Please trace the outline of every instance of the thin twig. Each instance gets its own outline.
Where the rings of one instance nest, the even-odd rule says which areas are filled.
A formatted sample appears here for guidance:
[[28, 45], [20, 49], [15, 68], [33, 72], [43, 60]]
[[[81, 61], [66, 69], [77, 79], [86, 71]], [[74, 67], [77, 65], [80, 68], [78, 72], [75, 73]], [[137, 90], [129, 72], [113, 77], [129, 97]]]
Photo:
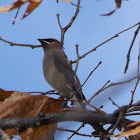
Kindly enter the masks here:
[[[139, 22], [134, 25], [118, 33], [105, 41], [95, 47], [91, 50], [81, 56], [80, 57], [81, 60], [83, 58], [92, 52], [97, 50], [96, 49], [108, 42], [117, 37], [124, 32], [125, 32], [136, 26], [140, 24], [140, 22]], [[76, 63], [77, 60], [75, 60], [70, 63]]]
[[51, 92], [55, 92], [55, 90], [49, 90], [51, 91], [43, 92], [38, 91], [26, 92], [29, 93], [38, 93], [43, 94]]
[[[106, 82], [104, 86], [102, 87], [100, 87], [102, 88], [98, 90], [88, 101], [88, 103], [91, 102], [92, 99], [100, 93], [105, 90], [111, 87], [119, 85], [128, 83], [132, 81], [133, 80], [137, 79], [137, 75], [136, 77], [130, 79], [126, 81], [116, 83], [112, 83], [107, 86], [106, 86], [110, 81], [110, 80]], [[139, 76], [140, 78], [140, 75]]]
[[140, 113], [127, 113], [126, 116], [134, 116], [132, 115], [136, 116], [134, 115], [140, 115]]
[[75, 20], [79, 12], [80, 5], [80, 1], [82, 0], [78, 0], [75, 13], [74, 14], [74, 15], [69, 22], [63, 29], [60, 22], [60, 18], [58, 13], [57, 16], [57, 18], [59, 26], [61, 30], [61, 38], [60, 42], [63, 46], [64, 42], [64, 36], [66, 32], [71, 26]]
[[[102, 111], [96, 107], [88, 103], [86, 103], [82, 101], [78, 100], [64, 99], [55, 99], [58, 101], [68, 101], [81, 103], [87, 105], [96, 110], [96, 112], [104, 114], [106, 113], [103, 111]], [[76, 108], [76, 110], [81, 110], [81, 108]], [[54, 101], [50, 103], [56, 102]], [[68, 110], [69, 110], [69, 109], [68, 108]]]
[[81, 87], [83, 87], [92, 74], [99, 66], [100, 65], [102, 64], [101, 60], [96, 67], [92, 70], [84, 82]]
[[132, 107], [128, 108], [127, 113], [133, 112], [136, 111], [140, 111], [140, 106], [133, 106], [132, 104]]
[[14, 43], [10, 41], [8, 41], [0, 37], [0, 40], [6, 43], [10, 44], [10, 46], [17, 46], [30, 47], [33, 49], [35, 48], [42, 47], [41, 45], [36, 45], [26, 44]]
[[[89, 137], [93, 137], [93, 135], [91, 135], [79, 133], [77, 131], [73, 130], [66, 129], [62, 128], [57, 128], [57, 130], [62, 131], [71, 132], [77, 135]], [[68, 139], [69, 139], [69, 138], [68, 137]]]
[[[126, 81], [116, 83], [112, 83], [105, 87], [103, 86], [105, 88], [101, 88], [99, 93], [98, 94], [103, 91], [109, 88], [114, 86], [128, 83], [136, 79], [137, 77], [138, 76], [135, 77], [130, 79]], [[79, 131], [82, 127], [81, 126], [76, 130]], [[69, 138], [69, 139], [75, 135], [73, 133]], [[91, 100], [91, 98], [87, 101], [89, 104], [89, 100]], [[139, 76], [140, 78], [140, 75]], [[107, 83], [108, 83], [108, 82], [107, 81]], [[106, 85], [106, 84], [105, 83], [105, 85]]]
[[91, 97], [90, 98], [88, 101], [88, 103], [92, 102], [90, 101], [93, 100], [93, 98], [97, 96], [102, 90], [103, 92], [103, 90], [105, 87], [110, 81], [109, 79], [103, 86], [101, 89], [100, 89]]
[[[82, 128], [83, 128], [85, 124], [84, 123], [75, 131], [77, 132]], [[76, 134], [74, 133], [67, 139], [69, 140]]]
[[75, 71], [75, 75], [76, 74], [78, 67], [80, 58], [78, 50], [79, 45], [77, 44], [75, 45], [76, 49], [77, 59], [76, 65], [74, 73]]
[[111, 98], [110, 96], [109, 99], [112, 103], [114, 105], [119, 108], [120, 108]]
[[127, 108], [127, 113], [133, 112], [136, 111], [140, 111], [140, 100], [130, 106], [129, 104]]
[[28, 93], [32, 93], [30, 94], [34, 93], [35, 95], [35, 93], [45, 95], [51, 94], [52, 95], [60, 95], [58, 96], [62, 95], [58, 92], [55, 92], [55, 90], [49, 90], [51, 91], [43, 92], [36, 91], [32, 92], [26, 92]]
[[82, 88], [85, 84], [92, 74], [99, 66], [102, 62], [100, 61], [96, 67], [92, 70], [84, 82], [79, 89], [78, 89], [74, 92], [73, 93], [69, 98], [72, 98], [74, 94], [76, 94], [79, 90], [83, 89]]
[[130, 105], [134, 102], [133, 101], [134, 94], [137, 88], [139, 81], [139, 79], [138, 79], [135, 86], [133, 91], [132, 92], [131, 100]]
[[122, 117], [122, 111], [120, 111], [119, 115], [116, 122], [115, 123], [110, 133], [110, 134], [114, 134], [113, 133], [118, 125], [118, 124], [120, 121]]
[[[82, 85], [77, 91], [73, 93], [72, 97], [76, 92], [79, 91], [84, 85], [95, 70], [98, 68], [99, 65], [100, 65], [102, 62], [100, 61], [96, 67], [90, 72], [89, 76], [87, 78]], [[83, 127], [84, 124], [81, 126], [76, 130], [78, 132]], [[73, 133], [68, 139], [69, 140], [76, 134]], [[86, 104], [90, 105], [88, 101]], [[94, 108], [95, 109], [97, 110], [97, 108]], [[93, 107], [92, 107], [93, 108]]]
[[130, 54], [134, 43], [137, 35], [140, 29], [140, 22], [139, 25], [137, 29], [134, 34], [134, 36], [129, 49], [127, 55], [127, 60], [124, 73], [126, 73], [129, 65], [130, 58]]
[[[123, 34], [122, 33], [127, 31], [128, 30], [129, 30], [134, 27], [140, 24], [140, 22], [139, 22], [134, 25], [118, 33], [112, 37], [98, 45], [88, 52], [81, 56], [80, 55], [80, 59], [84, 58], [84, 57], [94, 51], [99, 47], [113, 39], [119, 36], [119, 34]], [[10, 46], [16, 46], [31, 47], [33, 50], [34, 48], [43, 47], [41, 45], [37, 45], [25, 44], [16, 43], [9, 41], [6, 40], [1, 38], [0, 36], [0, 40], [6, 43], [10, 44]], [[75, 22], [74, 21], [75, 19], [76, 18], [75, 16], [76, 15], [78, 15], [77, 10], [79, 13], [79, 7], [78, 5], [75, 13], [75, 15], [73, 17], [75, 17], [71, 19], [71, 21], [73, 21], [72, 23]], [[61, 27], [60, 20], [58, 20], [58, 22], [60, 25], [59, 25], [61, 29]], [[71, 62], [72, 63], [76, 63], [77, 59]], [[64, 39], [64, 35], [60, 35], [63, 36], [63, 39], [60, 40], [65, 40]], [[80, 0], [78, 0], [79, 5], [80, 5], [80, 1], [79, 3]], [[56, 16], [59, 17], [59, 15]], [[60, 42], [62, 43], [63, 41]], [[70, 23], [71, 23], [71, 22], [68, 22]], [[60, 31], [62, 32], [62, 30]], [[62, 34], [64, 33], [60, 33]], [[72, 20], [73, 19], [74, 19], [74, 20]]]
[[15, 17], [12, 23], [14, 26], [15, 22], [15, 21], [19, 12], [20, 8], [21, 7], [18, 7]]
[[139, 44], [139, 49], [138, 62], [138, 71], [137, 74], [138, 72], [137, 78], [140, 79], [139, 74], [140, 76], [140, 41]]
[[[113, 86], [125, 84], [131, 82], [131, 81], [136, 79], [137, 77], [138, 76], [135, 77], [125, 81], [116, 83], [112, 83], [105, 87], [103, 87], [105, 88], [100, 91], [103, 91]], [[139, 76], [140, 78], [140, 75]]]
[[132, 92], [131, 101], [129, 105], [131, 106], [133, 102], [134, 95], [140, 80], [139, 73], [140, 67], [139, 69], [140, 65], [140, 42], [139, 45], [139, 51], [138, 58], [138, 62], [137, 75], [137, 81], [133, 91]]
[[62, 27], [60, 21], [59, 14], [55, 15], [57, 16], [58, 24], [61, 30], [62, 30]]

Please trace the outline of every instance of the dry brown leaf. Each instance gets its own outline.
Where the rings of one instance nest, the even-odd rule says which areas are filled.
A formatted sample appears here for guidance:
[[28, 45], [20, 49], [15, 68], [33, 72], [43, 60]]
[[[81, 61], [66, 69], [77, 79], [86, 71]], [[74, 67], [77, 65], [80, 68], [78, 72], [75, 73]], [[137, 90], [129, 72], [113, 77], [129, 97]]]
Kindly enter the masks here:
[[77, 4], [71, 2], [71, 0], [60, 0], [63, 2], [67, 2], [72, 5], [77, 7], [77, 6], [81, 8], [84, 8], [82, 6], [78, 6]]
[[140, 132], [140, 126], [137, 127], [133, 130], [127, 131], [116, 137], [114, 140], [118, 140], [119, 138], [124, 137], [135, 135], [139, 134]]
[[116, 6], [116, 8], [110, 12], [106, 14], [102, 14], [101, 16], [108, 16], [112, 15], [115, 11], [121, 7], [121, 1], [123, 0], [115, 0]]
[[115, 0], [116, 4], [116, 9], [119, 9], [121, 6], [121, 0]]
[[[122, 137], [128, 137], [128, 136], [132, 137], [136, 140], [139, 140], [140, 138], [140, 126], [138, 126], [134, 129], [132, 129], [128, 131], [123, 132], [121, 135], [118, 136], [113, 140], [117, 140]], [[138, 121], [139, 122], [135, 122], [127, 126], [130, 127], [131, 127], [135, 125], [138, 125], [140, 122]], [[129, 140], [129, 138], [127, 139]]]
[[11, 94], [15, 91], [6, 91], [2, 89], [0, 89], [0, 101], [2, 102], [7, 98], [10, 96], [11, 96]]
[[113, 10], [110, 12], [106, 14], [102, 14], [101, 16], [109, 16], [113, 14], [116, 10], [115, 8], [114, 10]]
[[22, 18], [22, 19], [29, 15], [35, 8], [37, 8], [42, 1], [43, 0], [33, 0], [35, 1], [31, 1], [26, 10]]
[[62, 2], [67, 1], [65, 2], [71, 3], [71, 0], [61, 0]]
[[26, 3], [29, 2], [29, 4], [22, 18], [22, 19], [29, 15], [34, 9], [38, 7], [38, 5], [43, 1], [41, 0], [18, 0], [16, 1], [12, 4], [13, 5], [0, 7], [0, 12], [4, 13], [8, 13], [10, 11], [20, 7], [21, 6]]
[[137, 122], [134, 122], [128, 125], [127, 127], [131, 127], [136, 125], [140, 125], [140, 121], [135, 121]]
[[[61, 102], [59, 101], [43, 95], [31, 95], [28, 93], [19, 92], [15, 91], [16, 92], [12, 92], [11, 96], [10, 96], [4, 100], [0, 106], [0, 119], [9, 118], [20, 118], [36, 116], [38, 113], [42, 112], [46, 114], [48, 113], [52, 113], [57, 112], [61, 105]], [[21, 134], [21, 138], [24, 140], [52, 140], [53, 137], [57, 127], [57, 124], [53, 124], [51, 125], [45, 125], [41, 127], [37, 128], [29, 128], [24, 132]], [[17, 135], [19, 133], [13, 129], [3, 131], [9, 136], [12, 138], [13, 135]], [[3, 92], [6, 93], [6, 91]], [[8, 91], [7, 91], [8, 93], [10, 92]]]
[[140, 140], [140, 132], [139, 134], [132, 136], [129, 137], [128, 140]]

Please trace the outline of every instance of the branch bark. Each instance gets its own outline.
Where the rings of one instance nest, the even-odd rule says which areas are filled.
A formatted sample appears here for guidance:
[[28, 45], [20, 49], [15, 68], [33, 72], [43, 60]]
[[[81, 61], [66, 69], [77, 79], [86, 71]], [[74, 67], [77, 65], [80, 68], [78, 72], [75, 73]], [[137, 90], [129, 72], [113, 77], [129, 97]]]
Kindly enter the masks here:
[[36, 48], [41, 47], [43, 46], [39, 45], [25, 44], [16, 43], [9, 41], [8, 41], [0, 37], [0, 40], [4, 42], [9, 44], [11, 46], [17, 46], [30, 47], [33, 49]]
[[69, 22], [63, 29], [60, 22], [59, 14], [57, 14], [57, 18], [59, 26], [61, 30], [61, 41], [60, 42], [63, 46], [64, 42], [64, 37], [65, 33], [71, 26], [75, 20], [79, 12], [80, 4], [80, 0], [78, 0], [75, 13], [74, 14], [74, 15]]
[[85, 111], [81, 110], [83, 111], [73, 111], [61, 112], [49, 114], [45, 114], [41, 113], [38, 115], [34, 117], [28, 117], [20, 119], [18, 118], [9, 118], [1, 120], [0, 121], [0, 128], [4, 130], [9, 129], [16, 128], [19, 132], [23, 132], [24, 131], [28, 128], [35, 128], [44, 125], [52, 124], [61, 122], [72, 121], [81, 122], [86, 123], [91, 125], [96, 124], [103, 123], [107, 123], [111, 124], [115, 122], [116, 120], [116, 118], [112, 116], [114, 115], [109, 114], [105, 114], [89, 111]]

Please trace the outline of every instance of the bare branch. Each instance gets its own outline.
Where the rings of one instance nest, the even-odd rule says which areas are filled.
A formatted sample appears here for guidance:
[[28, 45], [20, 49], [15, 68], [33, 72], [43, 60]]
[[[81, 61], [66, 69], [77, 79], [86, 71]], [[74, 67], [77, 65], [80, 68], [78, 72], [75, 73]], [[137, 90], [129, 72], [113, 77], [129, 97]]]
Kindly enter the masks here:
[[[66, 129], [62, 128], [58, 128], [56, 129], [60, 131], [71, 132], [77, 135], [89, 137], [93, 137], [95, 135], [89, 135], [76, 132], [78, 131]], [[98, 134], [98, 136], [99, 136], [99, 135]]]
[[60, 42], [63, 46], [64, 42], [64, 37], [65, 33], [71, 26], [75, 20], [79, 12], [80, 4], [80, 0], [78, 0], [75, 13], [74, 14], [74, 15], [69, 22], [63, 29], [60, 22], [59, 14], [57, 14], [57, 18], [59, 26], [61, 30], [61, 41]]
[[64, 28], [65, 32], [66, 32], [68, 28], [70, 28], [73, 23], [75, 20], [79, 12], [80, 5], [80, 1], [82, 0], [78, 0], [75, 13], [73, 17], [72, 17], [70, 21]]
[[47, 94], [54, 95], [60, 95], [58, 96], [62, 95], [58, 92], [55, 92], [55, 90], [49, 90], [51, 91], [43, 92], [38, 91], [26, 92], [29, 93], [33, 93], [36, 94], [34, 93], [45, 95], [49, 95]]
[[[104, 86], [102, 87], [100, 87], [102, 88], [98, 90], [88, 101], [88, 103], [90, 103], [92, 99], [98, 95], [98, 94], [107, 89], [111, 87], [119, 85], [128, 83], [132, 81], [133, 80], [137, 79], [137, 76], [135, 77], [125, 81], [116, 83], [112, 83], [107, 86], [106, 86], [110, 81], [110, 80], [106, 82]], [[140, 78], [140, 75], [139, 76]]]
[[[94, 106], [90, 104], [87, 102], [86, 103], [82, 101], [78, 100], [64, 99], [55, 99], [61, 101], [66, 101], [77, 102], [87, 105], [96, 110], [96, 112], [100, 113], [104, 113], [106, 112], [102, 111]], [[75, 108], [71, 108], [69, 109], [70, 108], [64, 110], [73, 110], [74, 109], [75, 111]], [[84, 110], [79, 108], [78, 108], [78, 110]], [[69, 98], [71, 98], [70, 96]], [[51, 103], [53, 103], [52, 101]], [[55, 102], [55, 101], [54, 100], [54, 102]], [[76, 109], [77, 111], [77, 108]]]
[[140, 113], [127, 113], [126, 116], [133, 116], [140, 115]]
[[61, 30], [62, 30], [62, 27], [60, 21], [59, 14], [55, 15], [57, 16], [58, 24]]
[[[128, 83], [136, 79], [137, 77], [138, 76], [135, 77], [125, 81], [116, 83], [112, 83], [105, 87], [102, 91], [113, 86], [119, 85], [123, 84]], [[140, 75], [139, 76], [140, 78]]]
[[[97, 50], [96, 49], [105, 44], [113, 39], [117, 37], [124, 32], [125, 32], [136, 26], [140, 24], [140, 22], [139, 22], [134, 25], [118, 33], [105, 41], [95, 47], [91, 50], [81, 56], [80, 57], [81, 60], [83, 58], [92, 52]], [[70, 63], [76, 63], [77, 60], [75, 60]]]
[[74, 73], [75, 71], [75, 75], [76, 74], [78, 67], [80, 58], [78, 50], [79, 45], [77, 44], [75, 45], [76, 49], [77, 59], [76, 65]]
[[112, 103], [114, 105], [119, 108], [120, 108], [111, 98], [110, 96], [109, 99]]
[[[99, 92], [98, 90], [87, 102], [88, 103], [90, 103], [93, 98], [101, 92], [113, 86], [124, 84], [131, 82], [131, 81], [136, 79], [137, 77], [138, 76], [135, 77], [130, 79], [126, 81], [116, 83], [112, 83], [107, 86], [105, 85], [109, 84], [107, 83], [111, 81], [109, 80], [100, 90], [99, 88]], [[83, 127], [81, 126], [76, 130], [78, 131]], [[72, 134], [69, 138], [69, 139], [75, 135], [76, 134]], [[140, 104], [140, 101], [135, 104], [136, 105]], [[139, 76], [140, 78], [140, 75]], [[105, 86], [106, 86], [106, 87], [105, 88]]]
[[87, 78], [84, 82], [81, 87], [85, 86], [84, 85], [90, 77], [94, 71], [98, 68], [100, 64], [102, 64], [101, 60], [96, 67], [91, 71]]
[[34, 117], [28, 117], [20, 119], [18, 118], [9, 118], [1, 120], [0, 121], [0, 125], [1, 129], [5, 130], [8, 129], [15, 128], [20, 132], [22, 132], [26, 130], [26, 129], [31, 127], [32, 128], [41, 127], [39, 126], [45, 125], [57, 123], [62, 122], [71, 121], [82, 122], [87, 123], [91, 125], [99, 123], [114, 123], [116, 119], [116, 118], [109, 114], [95, 113], [97, 112], [87, 111], [67, 111], [65, 112], [61, 112], [49, 114], [45, 114], [41, 113], [38, 115]]
[[6, 43], [7, 43], [11, 46], [17, 46], [30, 47], [33, 49], [35, 48], [42, 47], [41, 45], [37, 45], [25, 44], [16, 43], [9, 41], [6, 40], [0, 37], [0, 40]]
[[72, 98], [74, 94], [76, 94], [79, 90], [83, 89], [82, 88], [85, 84], [92, 74], [99, 66], [102, 62], [100, 61], [96, 67], [92, 70], [84, 82], [79, 89], [72, 94], [70, 98]]
[[[67, 30], [72, 24], [76, 18], [76, 17], [78, 14], [80, 6], [80, 0], [78, 0], [76, 11], [74, 15], [68, 25], [63, 28], [61, 27], [59, 16], [59, 14], [57, 14], [58, 22], [58, 23], [60, 27], [60, 29], [62, 28], [61, 33], [61, 43], [63, 44], [64, 39], [64, 35]], [[84, 57], [94, 51], [96, 51], [96, 49], [106, 43], [115, 38], [119, 36], [119, 34], [123, 34], [122, 33], [127, 31], [128, 30], [129, 30], [134, 27], [140, 24], [140, 22], [139, 22], [134, 25], [118, 33], [112, 37], [98, 45], [88, 52], [81, 56], [80, 55], [80, 59], [84, 58]], [[10, 46], [16, 46], [31, 47], [33, 50], [34, 48], [43, 47], [40, 45], [24, 44], [16, 43], [9, 41], [6, 40], [0, 37], [0, 40], [6, 43], [10, 44]], [[78, 61], [76, 60], [75, 60], [70, 63], [75, 63]]]
[[140, 111], [140, 99], [139, 101], [135, 103], [130, 106], [129, 104], [128, 106], [127, 113], [133, 112], [136, 111]]
[[[133, 91], [132, 92], [131, 101], [129, 105], [131, 106], [133, 102], [133, 98], [138, 85], [140, 80], [139, 74], [140, 66], [140, 42], [139, 44], [139, 51], [138, 58], [138, 62], [137, 75], [137, 81]], [[140, 29], [140, 26], [139, 27]]]
[[14, 25], [19, 12], [20, 8], [21, 7], [18, 7], [15, 17], [12, 23]]
[[[85, 124], [84, 123], [75, 131], [77, 132], [82, 128], [83, 128]], [[74, 133], [67, 139], [69, 140], [76, 134]]]
[[124, 73], [126, 73], [129, 65], [130, 58], [130, 54], [134, 43], [137, 35], [140, 29], [140, 23], [139, 25], [136, 31], [135, 30], [134, 36], [129, 49], [127, 56], [127, 60]]
[[88, 103], [92, 102], [90, 101], [93, 100], [93, 98], [97, 96], [102, 90], [103, 92], [104, 87], [110, 82], [110, 80], [106, 82], [101, 89], [98, 90], [88, 101]]

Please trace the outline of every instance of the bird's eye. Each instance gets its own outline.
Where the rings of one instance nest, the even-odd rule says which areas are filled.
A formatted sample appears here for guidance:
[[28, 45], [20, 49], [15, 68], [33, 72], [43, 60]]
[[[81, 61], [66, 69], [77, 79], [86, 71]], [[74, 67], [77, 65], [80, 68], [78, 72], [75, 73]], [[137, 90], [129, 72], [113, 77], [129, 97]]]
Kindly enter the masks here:
[[55, 41], [52, 39], [43, 39], [47, 42], [52, 43]]

